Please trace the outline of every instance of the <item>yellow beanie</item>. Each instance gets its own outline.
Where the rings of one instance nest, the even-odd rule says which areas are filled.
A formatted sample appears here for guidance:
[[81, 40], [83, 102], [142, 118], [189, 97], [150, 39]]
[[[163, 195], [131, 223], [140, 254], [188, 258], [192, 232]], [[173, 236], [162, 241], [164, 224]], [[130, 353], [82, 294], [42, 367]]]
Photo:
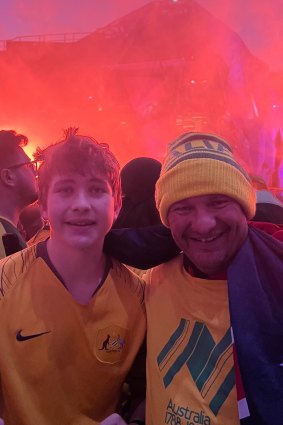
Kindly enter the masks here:
[[232, 149], [227, 142], [215, 135], [202, 133], [185, 133], [173, 142], [169, 144], [167, 153], [163, 163], [161, 173], [156, 185], [155, 199], [163, 224], [168, 227], [168, 222], [167, 217], [170, 206], [174, 203], [190, 197], [213, 194], [222, 194], [230, 197], [236, 200], [242, 207], [248, 219], [252, 219], [255, 214], [256, 202], [256, 195], [249, 176], [247, 173], [234, 158]]

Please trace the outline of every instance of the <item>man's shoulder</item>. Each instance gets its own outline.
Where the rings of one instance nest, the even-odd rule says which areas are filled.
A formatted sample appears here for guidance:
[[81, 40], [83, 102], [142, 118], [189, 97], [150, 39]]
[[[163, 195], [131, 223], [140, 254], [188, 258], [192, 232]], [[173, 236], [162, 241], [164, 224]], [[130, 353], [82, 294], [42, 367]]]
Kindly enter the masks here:
[[26, 272], [29, 268], [36, 258], [36, 245], [31, 247], [27, 248], [0, 260], [0, 298], [2, 298], [16, 283], [20, 276]]
[[181, 252], [180, 254], [176, 256], [172, 259], [148, 270], [147, 271], [143, 276], [143, 277], [147, 284], [161, 282], [167, 280], [167, 278], [171, 279], [177, 276], [178, 276], [179, 271], [182, 269], [183, 265], [183, 256]]
[[0, 216], [0, 222], [6, 231], [12, 229], [12, 230], [16, 230], [16, 228], [13, 223], [4, 217], [2, 216]]
[[0, 216], [0, 258], [3, 258], [9, 255], [17, 252], [23, 249], [27, 246], [25, 241], [19, 230], [15, 227], [13, 223], [4, 217]]

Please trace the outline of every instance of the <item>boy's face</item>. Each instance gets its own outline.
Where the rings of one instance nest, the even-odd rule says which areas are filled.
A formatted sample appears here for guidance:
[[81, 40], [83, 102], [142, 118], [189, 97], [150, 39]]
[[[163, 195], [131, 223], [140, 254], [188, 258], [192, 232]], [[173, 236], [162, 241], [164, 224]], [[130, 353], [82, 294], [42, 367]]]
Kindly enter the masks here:
[[172, 205], [169, 211], [168, 218], [171, 231], [174, 239], [177, 244], [197, 268], [205, 274], [210, 275], [226, 270], [227, 266], [246, 238], [248, 230], [247, 219], [240, 205], [232, 198], [222, 195], [204, 195], [185, 199]]
[[98, 248], [103, 246], [104, 237], [109, 231], [118, 212], [115, 211], [112, 189], [106, 177], [100, 173], [95, 173], [92, 175], [85, 175], [70, 172], [65, 174], [53, 176], [48, 191], [45, 207], [43, 209], [43, 217], [48, 219], [51, 227], [51, 240], [55, 240], [62, 245], [67, 245], [80, 250], [94, 247]]

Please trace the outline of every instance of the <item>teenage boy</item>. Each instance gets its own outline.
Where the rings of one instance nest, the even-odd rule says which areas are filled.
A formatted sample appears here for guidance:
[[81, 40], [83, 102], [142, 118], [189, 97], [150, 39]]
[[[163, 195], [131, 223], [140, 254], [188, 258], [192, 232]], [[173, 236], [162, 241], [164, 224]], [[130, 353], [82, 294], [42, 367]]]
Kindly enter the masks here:
[[1, 388], [0, 415], [7, 425], [78, 425], [97, 424], [117, 409], [123, 385], [145, 337], [144, 285], [142, 281], [121, 264], [103, 253], [104, 238], [110, 229], [119, 212], [121, 204], [121, 193], [118, 163], [106, 144], [102, 144], [89, 137], [77, 135], [75, 131], [70, 131], [64, 140], [47, 149], [39, 173], [39, 200], [44, 218], [50, 222], [51, 234], [49, 239], [0, 261], [1, 284], [0, 299], [0, 316], [1, 324], [0, 347], [1, 356], [0, 363]]

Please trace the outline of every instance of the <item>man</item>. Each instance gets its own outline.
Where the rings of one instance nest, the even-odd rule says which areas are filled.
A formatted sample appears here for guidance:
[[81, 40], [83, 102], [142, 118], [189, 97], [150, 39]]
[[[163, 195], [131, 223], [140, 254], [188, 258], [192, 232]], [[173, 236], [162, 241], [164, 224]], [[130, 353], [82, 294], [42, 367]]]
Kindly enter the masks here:
[[27, 145], [28, 141], [26, 136], [19, 134], [12, 130], [2, 130], [0, 133], [0, 243], [0, 259], [27, 246], [24, 240], [17, 228], [21, 211], [28, 205], [36, 201], [37, 197], [36, 170], [35, 164], [27, 155], [22, 148]]
[[268, 235], [248, 226], [248, 222], [255, 214], [256, 197], [248, 175], [233, 156], [230, 146], [221, 138], [208, 134], [189, 133], [178, 138], [169, 147], [156, 188], [156, 201], [162, 221], [171, 230], [173, 238], [181, 250], [181, 254], [169, 262], [152, 269], [148, 274], [146, 299], [148, 331], [147, 344], [147, 375], [148, 379], [147, 404], [147, 425], [171, 423], [184, 425], [207, 424], [235, 425], [240, 423], [257, 425], [282, 424], [283, 410], [283, 308], [283, 244]]
[[[119, 212], [121, 204], [121, 188], [119, 174], [119, 165], [107, 145], [98, 143], [90, 137], [79, 135], [73, 130], [66, 133], [66, 138], [46, 151], [46, 156], [39, 170], [39, 200], [44, 218], [49, 220], [51, 231], [50, 238], [0, 261], [1, 290], [0, 295], [0, 316], [1, 324], [0, 347], [0, 414], [6, 425], [66, 425], [97, 424], [118, 409], [122, 388], [145, 337], [144, 283], [124, 266], [103, 253], [104, 239]], [[138, 400], [133, 398], [133, 412]], [[136, 385], [143, 400], [143, 391]], [[104, 350], [100, 350], [106, 340]], [[132, 384], [135, 378], [132, 373]]]
[[[181, 253], [171, 260], [148, 271], [146, 276], [147, 346], [147, 372], [146, 425], [174, 424], [185, 425], [282, 425], [283, 411], [283, 284], [283, 244], [266, 233], [282, 239], [282, 228], [270, 223], [247, 222], [255, 215], [256, 196], [248, 175], [236, 160], [228, 143], [215, 135], [198, 133], [188, 133], [181, 136], [169, 146], [156, 187], [156, 202], [163, 224], [170, 229], [175, 242]], [[162, 251], [159, 258], [166, 256], [166, 247], [173, 252], [174, 248], [168, 234], [155, 230], [144, 229], [143, 233], [125, 229], [122, 233], [110, 235], [109, 247], [124, 239], [122, 256], [134, 267], [144, 267], [158, 260], [158, 244], [162, 240]], [[111, 416], [105, 425], [121, 424], [116, 417]], [[147, 256], [147, 244], [157, 255], [153, 258]], [[129, 255], [125, 251], [126, 246], [131, 247]], [[258, 225], [267, 233], [258, 230]]]

